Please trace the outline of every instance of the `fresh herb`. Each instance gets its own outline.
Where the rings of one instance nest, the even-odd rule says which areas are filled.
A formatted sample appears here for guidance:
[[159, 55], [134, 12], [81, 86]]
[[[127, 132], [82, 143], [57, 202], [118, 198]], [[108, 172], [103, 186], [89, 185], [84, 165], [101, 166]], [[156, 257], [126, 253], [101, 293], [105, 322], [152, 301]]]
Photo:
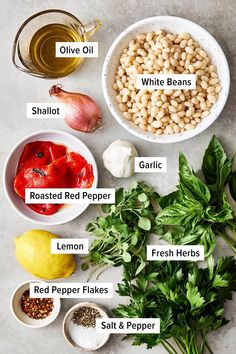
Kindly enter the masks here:
[[155, 206], [159, 196], [151, 187], [142, 182], [135, 182], [127, 192], [122, 188], [116, 192], [116, 201], [114, 205], [103, 205], [102, 209], [107, 215], [103, 217], [98, 217], [93, 221], [87, 225], [87, 231], [97, 238], [91, 244], [89, 255], [89, 259], [82, 265], [83, 270], [92, 265], [105, 266], [119, 266], [123, 264], [130, 263], [137, 259], [138, 265], [136, 270], [137, 274], [145, 267], [146, 258], [145, 249], [148, 236], [151, 232], [157, 232], [155, 219], [156, 215]]
[[[202, 168], [205, 178], [206, 184], [199, 178], [189, 166], [184, 154], [180, 154], [179, 159], [179, 183], [177, 191], [173, 192], [166, 196], [162, 197], [159, 201], [162, 210], [156, 218], [157, 224], [165, 227], [165, 234], [161, 237], [170, 243], [177, 244], [199, 244], [204, 245], [206, 258], [212, 253], [215, 247], [217, 235], [222, 237], [236, 254], [236, 221], [232, 207], [228, 201], [224, 189], [230, 180], [231, 194], [234, 196], [236, 181], [235, 174], [232, 174], [232, 169], [233, 159], [228, 158], [222, 146], [217, 138], [214, 135], [205, 153], [203, 160]], [[229, 230], [232, 235], [229, 237]]]
[[[207, 348], [209, 353], [213, 353], [210, 348], [207, 342], [207, 334], [229, 322], [224, 317], [224, 304], [226, 300], [232, 298], [232, 292], [236, 290], [236, 263], [233, 257], [227, 257], [220, 259], [215, 266], [212, 255], [208, 259], [208, 267], [203, 269], [198, 267], [196, 263], [192, 262], [149, 262], [143, 271], [137, 276], [135, 273], [135, 265], [124, 265], [124, 276], [123, 283], [118, 285], [118, 295], [129, 297], [130, 301], [129, 305], [120, 305], [112, 311], [117, 317], [128, 318], [160, 318], [161, 329], [160, 334], [145, 334], [143, 333], [131, 335], [134, 338], [133, 345], [137, 345], [146, 344], [149, 349], [160, 343], [164, 346], [168, 353], [173, 354], [203, 354]], [[175, 342], [175, 348], [170, 341], [171, 337]]]
[[202, 169], [207, 183], [210, 189], [216, 197], [221, 197], [223, 190], [225, 186], [228, 182], [232, 172], [233, 159], [228, 159], [223, 147], [217, 138], [214, 135], [211, 140], [203, 158]]
[[236, 202], [236, 170], [231, 176], [229, 183], [229, 189], [232, 197]]
[[[232, 298], [232, 292], [236, 291], [236, 262], [233, 257], [221, 258], [215, 266], [212, 254], [218, 236], [222, 237], [236, 254], [236, 221], [232, 207], [227, 199], [225, 188], [228, 184], [232, 196], [236, 201], [236, 173], [232, 171], [233, 159], [229, 159], [218, 139], [214, 135], [204, 155], [202, 169], [205, 180], [200, 179], [190, 167], [184, 155], [180, 153], [179, 162], [179, 184], [176, 191], [162, 197], [155, 193], [152, 188], [141, 182], [137, 183], [129, 190], [119, 189], [116, 193], [116, 205], [104, 205], [102, 209], [106, 216], [98, 218], [87, 226], [87, 230], [95, 237], [90, 249], [89, 259], [83, 265], [83, 269], [87, 269], [91, 265], [117, 266], [122, 265], [124, 273], [123, 282], [119, 284], [117, 293], [121, 296], [129, 297], [130, 301], [129, 305], [120, 305], [113, 311], [116, 316], [123, 318], [160, 318], [161, 330], [160, 334], [152, 334], [138, 333], [130, 336], [134, 337], [133, 345], [140, 345], [144, 343], [150, 348], [161, 343], [169, 354], [198, 354], [213, 353], [207, 342], [207, 334], [229, 322], [224, 317], [224, 304], [226, 300]], [[183, 245], [188, 244], [203, 244], [208, 264], [208, 268], [199, 268], [196, 262], [146, 262], [146, 245], [151, 232], [156, 233], [170, 243]], [[157, 203], [161, 207], [162, 211], [156, 210]], [[231, 230], [231, 236], [227, 233]]]

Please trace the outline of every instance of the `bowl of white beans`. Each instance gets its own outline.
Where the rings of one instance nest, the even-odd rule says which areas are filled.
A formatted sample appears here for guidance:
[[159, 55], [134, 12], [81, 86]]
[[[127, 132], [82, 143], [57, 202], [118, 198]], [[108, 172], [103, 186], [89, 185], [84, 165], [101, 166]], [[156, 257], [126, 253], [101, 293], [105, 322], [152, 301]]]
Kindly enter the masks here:
[[[102, 76], [103, 93], [107, 104], [114, 118], [130, 133], [144, 140], [157, 143], [171, 143], [186, 140], [195, 136], [207, 129], [219, 116], [225, 105], [228, 96], [230, 84], [230, 76], [228, 64], [224, 53], [220, 46], [213, 36], [198, 24], [182, 18], [170, 16], [157, 16], [142, 20], [128, 27], [115, 39], [106, 56], [103, 67]], [[154, 89], [150, 90], [137, 88], [136, 81], [138, 74], [196, 74], [196, 87], [192, 89]]]

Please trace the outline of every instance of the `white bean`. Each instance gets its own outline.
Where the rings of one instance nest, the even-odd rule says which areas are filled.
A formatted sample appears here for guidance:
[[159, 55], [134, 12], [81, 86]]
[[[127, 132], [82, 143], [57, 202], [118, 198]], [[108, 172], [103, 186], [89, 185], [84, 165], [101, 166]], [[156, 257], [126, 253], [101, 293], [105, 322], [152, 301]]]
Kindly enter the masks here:
[[186, 124], [185, 125], [185, 129], [188, 130], [192, 130], [194, 127], [194, 125], [190, 123]]
[[151, 123], [151, 124], [154, 128], [158, 128], [162, 127], [162, 122], [158, 120], [156, 120]]
[[208, 94], [207, 97], [210, 103], [215, 103], [216, 101], [216, 97], [212, 94]]

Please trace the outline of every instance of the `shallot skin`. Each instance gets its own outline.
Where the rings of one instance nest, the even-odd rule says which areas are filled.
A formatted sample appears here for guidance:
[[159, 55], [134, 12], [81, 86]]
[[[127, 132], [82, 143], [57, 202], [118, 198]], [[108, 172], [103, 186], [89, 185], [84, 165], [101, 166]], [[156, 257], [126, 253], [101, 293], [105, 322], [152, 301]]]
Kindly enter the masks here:
[[62, 90], [61, 85], [53, 85], [49, 91], [50, 96], [54, 96], [61, 102], [65, 103], [65, 122], [73, 129], [81, 132], [90, 133], [94, 132], [102, 123], [101, 111], [96, 102], [90, 97], [84, 94], [79, 93], [69, 92]]

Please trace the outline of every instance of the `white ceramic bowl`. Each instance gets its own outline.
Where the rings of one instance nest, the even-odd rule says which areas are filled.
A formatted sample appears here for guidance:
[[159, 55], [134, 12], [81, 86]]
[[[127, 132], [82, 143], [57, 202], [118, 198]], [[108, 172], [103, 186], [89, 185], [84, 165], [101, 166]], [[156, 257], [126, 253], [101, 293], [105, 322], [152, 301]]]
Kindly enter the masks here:
[[96, 188], [98, 181], [98, 172], [96, 162], [92, 154], [86, 145], [76, 137], [66, 132], [54, 130], [50, 130], [46, 131], [39, 131], [27, 136], [23, 139], [13, 148], [8, 157], [4, 169], [4, 186], [5, 192], [13, 208], [25, 218], [32, 222], [44, 225], [56, 225], [63, 224], [72, 220], [79, 216], [88, 206], [88, 204], [75, 204], [67, 205], [60, 209], [54, 215], [42, 215], [29, 208], [24, 202], [15, 192], [13, 188], [13, 182], [16, 174], [18, 162], [22, 153], [24, 147], [27, 143], [35, 141], [48, 141], [46, 140], [65, 145], [70, 150], [79, 153], [93, 166], [94, 180], [92, 188]]
[[28, 284], [33, 283], [43, 283], [42, 281], [36, 280], [30, 280], [32, 281], [27, 281], [20, 284], [15, 290], [12, 295], [10, 305], [12, 313], [16, 320], [26, 327], [35, 328], [41, 328], [46, 326], [52, 323], [57, 317], [60, 311], [61, 305], [61, 303], [60, 298], [55, 298], [54, 301], [54, 307], [50, 315], [46, 318], [37, 320], [29, 317], [21, 310], [20, 304], [20, 300], [24, 292], [29, 289], [30, 285]]
[[82, 302], [75, 305], [69, 309], [64, 318], [62, 327], [64, 336], [67, 341], [73, 346], [77, 348], [79, 350], [87, 352], [88, 351], [93, 351], [97, 350], [102, 347], [106, 344], [110, 337], [110, 333], [104, 333], [104, 338], [102, 342], [95, 348], [85, 348], [78, 345], [75, 342], [72, 338], [69, 331], [69, 325], [72, 319], [73, 313], [77, 310], [82, 307], [91, 307], [97, 310], [101, 314], [102, 318], [107, 318], [109, 317], [106, 311], [100, 306], [94, 303], [90, 302]]
[[[230, 75], [227, 61], [223, 51], [220, 46], [211, 34], [207, 32], [204, 28], [193, 22], [182, 18], [170, 16], [157, 16], [144, 19], [130, 26], [121, 33], [114, 41], [108, 52], [103, 66], [102, 77], [102, 81], [103, 91], [107, 105], [115, 119], [130, 133], [140, 138], [151, 142], [160, 143], [171, 143], [186, 140], [197, 135], [209, 127], [215, 121], [222, 111], [228, 97], [230, 82]], [[164, 135], [158, 136], [154, 134], [145, 132], [133, 123], [125, 119], [122, 114], [115, 99], [115, 91], [112, 86], [115, 80], [115, 73], [118, 65], [122, 50], [127, 46], [130, 40], [134, 38], [138, 34], [157, 30], [162, 29], [175, 33], [188, 32], [197, 41], [208, 54], [217, 68], [218, 75], [222, 88], [217, 101], [212, 107], [209, 115], [204, 119], [192, 130], [177, 134], [171, 135]]]

